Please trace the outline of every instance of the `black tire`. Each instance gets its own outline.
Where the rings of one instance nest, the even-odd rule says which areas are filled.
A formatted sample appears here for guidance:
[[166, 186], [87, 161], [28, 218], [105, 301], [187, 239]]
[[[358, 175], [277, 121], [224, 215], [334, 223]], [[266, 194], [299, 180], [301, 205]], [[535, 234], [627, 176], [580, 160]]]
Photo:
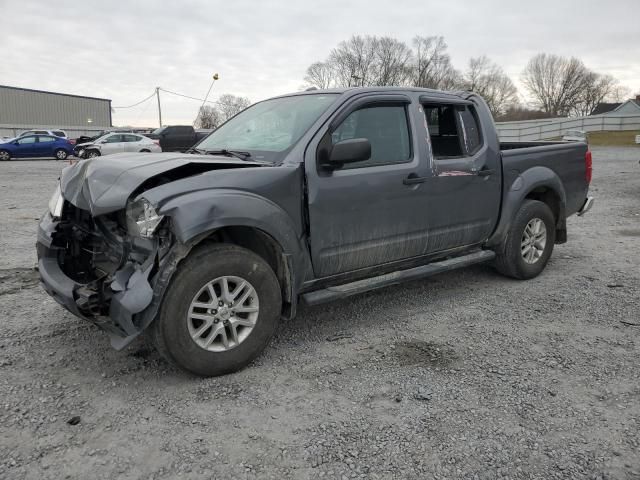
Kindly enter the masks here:
[[68, 153], [63, 149], [57, 149], [54, 153], [56, 160], [66, 160], [68, 156]]
[[6, 150], [0, 150], [0, 160], [3, 161], [7, 161], [11, 159], [11, 153]]
[[84, 158], [93, 158], [101, 156], [101, 154], [98, 150], [94, 149], [90, 149], [92, 150], [85, 151]]
[[[246, 366], [258, 356], [268, 344], [277, 327], [281, 313], [282, 298], [277, 277], [266, 261], [251, 251], [234, 245], [222, 244], [210, 244], [196, 249], [181, 263], [164, 296], [159, 314], [152, 326], [152, 337], [157, 349], [167, 360], [192, 373], [202, 376], [216, 376], [234, 372]], [[189, 331], [187, 318], [192, 300], [207, 283], [222, 276], [236, 276], [246, 280], [253, 286], [259, 300], [259, 311], [255, 325], [246, 338], [237, 345], [225, 351], [213, 352], [201, 347], [193, 340]]]
[[[504, 242], [496, 252], [495, 266], [499, 272], [507, 276], [518, 279], [530, 279], [539, 275], [544, 269], [553, 251], [555, 240], [555, 223], [554, 216], [551, 210], [545, 203], [534, 200], [525, 200], [516, 215]], [[535, 219], [540, 219], [544, 224], [546, 231], [546, 242], [539, 257], [532, 263], [526, 262], [522, 252], [522, 245], [527, 225]]]

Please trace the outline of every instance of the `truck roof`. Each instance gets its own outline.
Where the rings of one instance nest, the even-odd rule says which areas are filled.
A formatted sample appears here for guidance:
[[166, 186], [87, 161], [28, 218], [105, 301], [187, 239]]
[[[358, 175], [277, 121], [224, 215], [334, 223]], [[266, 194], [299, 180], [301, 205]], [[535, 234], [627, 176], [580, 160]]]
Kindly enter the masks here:
[[328, 93], [341, 94], [350, 93], [354, 94], [364, 93], [387, 92], [398, 92], [434, 94], [438, 96], [462, 98], [471, 92], [457, 91], [445, 91], [433, 89], [416, 87], [388, 86], [380, 86], [378, 87], [351, 87], [343, 88], [321, 89], [309, 89], [304, 91], [291, 93], [277, 96], [273, 98], [301, 95], [310, 95]]

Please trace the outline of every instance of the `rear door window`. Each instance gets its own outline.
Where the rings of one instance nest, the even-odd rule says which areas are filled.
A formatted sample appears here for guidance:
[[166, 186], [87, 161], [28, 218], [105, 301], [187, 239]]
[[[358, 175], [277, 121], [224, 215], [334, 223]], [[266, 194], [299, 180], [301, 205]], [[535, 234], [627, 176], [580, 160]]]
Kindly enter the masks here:
[[47, 136], [42, 136], [38, 137], [38, 142], [41, 143], [46, 143], [55, 142], [56, 140], [56, 138], [55, 137]]
[[463, 133], [463, 138], [467, 155], [473, 155], [479, 150], [482, 145], [482, 142], [477, 119], [475, 113], [467, 105], [463, 110], [459, 110], [459, 116]]
[[429, 104], [424, 106], [425, 115], [433, 153], [435, 159], [457, 158], [474, 155], [482, 146], [482, 140], [475, 112], [467, 105], [441, 104], [433, 105]]
[[124, 143], [125, 142], [137, 142], [141, 140], [141, 137], [134, 135], [122, 135]]

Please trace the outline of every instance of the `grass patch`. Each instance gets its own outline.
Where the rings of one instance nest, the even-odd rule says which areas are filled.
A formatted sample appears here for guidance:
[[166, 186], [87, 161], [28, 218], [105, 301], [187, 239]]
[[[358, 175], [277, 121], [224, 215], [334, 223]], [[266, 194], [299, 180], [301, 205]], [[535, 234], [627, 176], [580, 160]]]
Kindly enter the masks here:
[[635, 136], [640, 135], [640, 131], [603, 131], [599, 132], [588, 132], [588, 140], [590, 145], [599, 146], [638, 146], [640, 149], [640, 145], [635, 145]]

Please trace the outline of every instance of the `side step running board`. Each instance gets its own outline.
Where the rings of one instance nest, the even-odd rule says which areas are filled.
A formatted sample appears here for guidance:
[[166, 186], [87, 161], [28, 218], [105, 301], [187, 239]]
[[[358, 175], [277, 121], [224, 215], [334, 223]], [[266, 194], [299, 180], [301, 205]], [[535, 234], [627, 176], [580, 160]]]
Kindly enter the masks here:
[[302, 295], [304, 302], [309, 305], [315, 305], [347, 297], [375, 289], [430, 276], [447, 271], [495, 259], [495, 252], [488, 250], [483, 250], [462, 256], [448, 259], [422, 266], [390, 273], [337, 286], [310, 292]]

